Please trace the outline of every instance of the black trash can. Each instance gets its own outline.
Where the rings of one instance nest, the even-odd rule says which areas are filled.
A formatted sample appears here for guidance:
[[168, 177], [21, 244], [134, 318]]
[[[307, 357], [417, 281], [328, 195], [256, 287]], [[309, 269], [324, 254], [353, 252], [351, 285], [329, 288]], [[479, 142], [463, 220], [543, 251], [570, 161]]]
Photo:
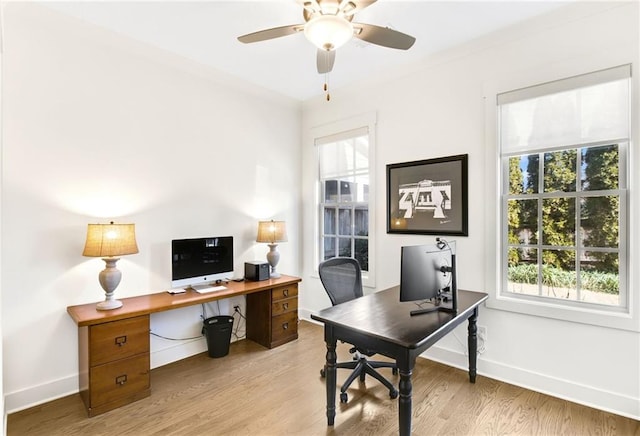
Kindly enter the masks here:
[[202, 330], [206, 337], [208, 348], [208, 355], [213, 358], [223, 357], [228, 354], [231, 337], [234, 318], [231, 316], [216, 316], [208, 318], [203, 321], [203, 326]]

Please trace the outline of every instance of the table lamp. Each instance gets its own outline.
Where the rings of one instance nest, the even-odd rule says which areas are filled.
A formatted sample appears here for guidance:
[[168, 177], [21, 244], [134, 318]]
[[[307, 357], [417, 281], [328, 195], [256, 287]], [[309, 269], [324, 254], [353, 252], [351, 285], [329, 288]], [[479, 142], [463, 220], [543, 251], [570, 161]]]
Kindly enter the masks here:
[[287, 238], [285, 222], [283, 221], [260, 221], [258, 225], [258, 233], [256, 242], [267, 243], [271, 250], [267, 254], [267, 260], [271, 267], [270, 278], [277, 278], [281, 275], [275, 270], [280, 258], [280, 255], [277, 249], [278, 242], [286, 242]]
[[105, 300], [97, 304], [97, 310], [109, 310], [118, 308], [122, 306], [122, 302], [114, 298], [114, 292], [120, 281], [123, 274], [116, 267], [119, 256], [138, 253], [139, 252], [135, 237], [135, 224], [115, 224], [112, 221], [108, 224], [88, 224], [86, 241], [83, 253], [83, 256], [94, 257], [101, 257], [107, 266], [99, 274], [99, 281], [106, 294]]

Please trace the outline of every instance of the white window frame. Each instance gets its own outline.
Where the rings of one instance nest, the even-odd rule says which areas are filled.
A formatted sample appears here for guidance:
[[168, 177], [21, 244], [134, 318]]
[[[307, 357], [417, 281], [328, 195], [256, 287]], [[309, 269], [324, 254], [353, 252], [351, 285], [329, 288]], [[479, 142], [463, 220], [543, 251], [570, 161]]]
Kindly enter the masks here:
[[[501, 232], [502, 243], [501, 252], [501, 265], [506, 265], [509, 245], [507, 216], [508, 212], [508, 201], [512, 199], [530, 199], [540, 201], [556, 198], [573, 198], [576, 202], [576, 240], [572, 246], [565, 247], [545, 245], [540, 235], [536, 243], [528, 246], [537, 250], [537, 255], [540, 260], [543, 251], [558, 249], [573, 251], [576, 253], [576, 269], [579, 283], [580, 259], [580, 253], [589, 250], [578, 243], [580, 227], [578, 221], [580, 204], [580, 200], [589, 197], [614, 195], [620, 198], [620, 211], [619, 246], [605, 251], [618, 253], [620, 266], [619, 271], [619, 296], [621, 303], [616, 306], [601, 305], [573, 300], [553, 299], [552, 304], [591, 307], [597, 310], [608, 311], [628, 312], [627, 265], [627, 233], [629, 222], [626, 208], [628, 191], [627, 186], [626, 171], [628, 147], [627, 138], [623, 141], [606, 141], [602, 143], [587, 143], [557, 149], [535, 150], [520, 151], [515, 153], [503, 153], [502, 158], [502, 171]], [[509, 158], [525, 154], [532, 155], [560, 151], [587, 148], [600, 145], [609, 145], [613, 143], [617, 144], [619, 151], [619, 175], [620, 188], [604, 191], [583, 191], [580, 186], [579, 172], [576, 179], [577, 185], [576, 190], [568, 192], [563, 191], [545, 192], [543, 187], [544, 177], [543, 159], [539, 159], [539, 181], [538, 194], [508, 194], [509, 166]], [[502, 267], [501, 294], [516, 298], [529, 299], [546, 298], [532, 295], [515, 293], [507, 290], [507, 268]], [[538, 222], [540, 227], [542, 220], [542, 207], [538, 211]], [[538, 267], [538, 286], [541, 286], [541, 269]], [[576, 167], [580, 168], [580, 152], [577, 156], [578, 163]], [[539, 260], [538, 265], [543, 264]], [[578, 293], [581, 291], [578, 285]]]
[[[318, 145], [333, 137], [338, 139], [342, 134], [355, 131], [365, 131], [368, 135], [369, 186], [368, 217], [369, 224], [368, 237], [368, 271], [363, 271], [362, 280], [365, 287], [375, 288], [376, 255], [375, 216], [376, 181], [375, 152], [375, 137], [376, 113], [369, 113], [353, 117], [311, 129], [311, 136], [315, 149], [315, 168], [319, 169], [319, 156]], [[316, 180], [314, 206], [316, 210], [314, 226], [314, 272], [317, 276], [317, 266], [323, 260], [321, 255], [323, 230], [322, 205], [319, 171], [316, 174]]]
[[586, 305], [559, 305], [552, 301], [516, 298], [500, 291], [504, 277], [501, 265], [502, 235], [501, 200], [500, 196], [503, 177], [498, 137], [497, 95], [517, 89], [526, 88], [536, 84], [556, 81], [569, 77], [578, 76], [624, 64], [631, 64], [632, 69], [631, 86], [631, 133], [628, 148], [630, 152], [628, 163], [628, 190], [633, 194], [640, 162], [633, 154], [634, 140], [638, 133], [638, 89], [637, 58], [630, 58], [626, 49], [622, 47], [618, 50], [609, 50], [578, 59], [574, 58], [554, 64], [552, 68], [548, 65], [541, 66], [537, 69], [507, 73], [484, 84], [485, 114], [485, 166], [486, 170], [485, 223], [485, 236], [487, 243], [487, 255], [485, 259], [485, 290], [491, 294], [486, 307], [542, 317], [633, 331], [640, 331], [640, 294], [636, 289], [640, 273], [631, 268], [638, 257], [640, 250], [634, 242], [640, 242], [634, 223], [630, 218], [640, 213], [634, 194], [627, 197], [628, 248], [627, 264], [628, 272], [626, 286], [629, 291], [627, 309], [614, 311]]

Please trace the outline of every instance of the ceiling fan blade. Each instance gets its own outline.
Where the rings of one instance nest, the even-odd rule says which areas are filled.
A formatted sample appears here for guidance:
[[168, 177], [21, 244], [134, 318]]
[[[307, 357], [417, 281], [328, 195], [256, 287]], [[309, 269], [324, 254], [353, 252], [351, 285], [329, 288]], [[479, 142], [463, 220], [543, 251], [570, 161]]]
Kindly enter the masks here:
[[349, 2], [347, 3], [352, 3], [355, 7], [355, 9], [351, 13], [346, 7], [344, 11], [348, 14], [352, 14], [356, 12], [358, 12], [368, 7], [377, 1], [378, 0], [346, 0]]
[[385, 47], [406, 50], [412, 47], [415, 41], [414, 37], [392, 29], [369, 24], [353, 23], [354, 29], [354, 36], [367, 42]]
[[297, 33], [302, 30], [303, 30], [304, 26], [302, 25], [289, 25], [285, 26], [267, 29], [255, 32], [238, 37], [238, 41], [245, 43], [252, 43], [276, 38], [286, 36]]
[[334, 64], [335, 60], [336, 51], [334, 50], [329, 51], [321, 49], [317, 49], [317, 69], [319, 74], [323, 74], [331, 72]]

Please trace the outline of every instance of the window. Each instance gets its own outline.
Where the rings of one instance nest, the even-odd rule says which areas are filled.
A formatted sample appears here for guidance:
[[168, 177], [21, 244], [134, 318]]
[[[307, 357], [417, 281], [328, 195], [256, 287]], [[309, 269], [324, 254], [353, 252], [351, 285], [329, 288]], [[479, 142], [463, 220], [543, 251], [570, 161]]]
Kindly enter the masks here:
[[627, 288], [627, 177], [626, 166], [630, 127], [630, 65], [618, 67], [522, 89], [498, 95], [499, 139], [502, 173], [501, 199], [501, 261], [502, 281], [501, 294], [517, 298], [549, 301], [567, 305], [592, 306], [601, 309], [623, 309], [628, 307]]
[[319, 160], [319, 260], [324, 260], [339, 256], [353, 257], [359, 261], [364, 276], [371, 271], [370, 250], [370, 144], [369, 129], [366, 127], [316, 139]]

